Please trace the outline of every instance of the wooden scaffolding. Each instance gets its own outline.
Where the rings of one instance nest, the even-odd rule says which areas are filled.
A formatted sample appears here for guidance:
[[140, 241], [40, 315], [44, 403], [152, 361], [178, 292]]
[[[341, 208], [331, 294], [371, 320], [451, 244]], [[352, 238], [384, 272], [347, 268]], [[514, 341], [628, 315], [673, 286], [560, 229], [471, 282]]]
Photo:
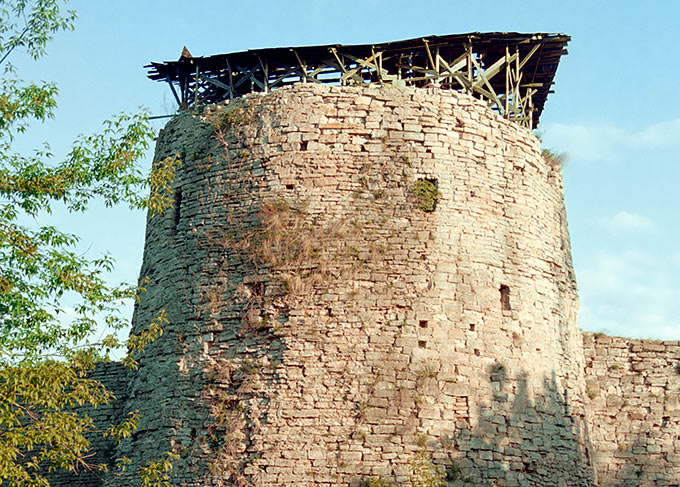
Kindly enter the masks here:
[[433, 87], [462, 91], [477, 97], [502, 116], [528, 128], [535, 128], [551, 88], [560, 58], [567, 53], [566, 46], [571, 37], [562, 34], [470, 33], [456, 35], [434, 36], [377, 44], [353, 45], [334, 45], [259, 49], [202, 57], [193, 57], [185, 47], [178, 61], [145, 65], [150, 79], [168, 83], [180, 109], [230, 99], [254, 92], [265, 92], [294, 83], [318, 83], [362, 86], [376, 83], [382, 85]]

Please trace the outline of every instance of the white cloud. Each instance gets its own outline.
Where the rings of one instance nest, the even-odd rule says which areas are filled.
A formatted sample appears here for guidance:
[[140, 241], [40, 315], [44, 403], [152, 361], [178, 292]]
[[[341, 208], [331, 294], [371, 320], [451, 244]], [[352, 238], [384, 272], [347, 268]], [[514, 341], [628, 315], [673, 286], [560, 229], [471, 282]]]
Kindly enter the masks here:
[[675, 340], [680, 339], [680, 278], [669, 263], [676, 257], [664, 257], [638, 250], [630, 250], [619, 254], [607, 253], [599, 253], [589, 258], [587, 262], [581, 263], [577, 269], [581, 299], [580, 324], [583, 329], [593, 331], [602, 331], [614, 335], [644, 338]]
[[630, 146], [647, 147], [680, 147], [680, 118], [671, 121], [663, 122], [651, 125], [642, 131], [632, 134], [634, 136], [629, 140]]
[[654, 230], [654, 224], [650, 218], [640, 214], [621, 211], [612, 217], [600, 219], [600, 223], [608, 232], [615, 234], [630, 234], [634, 233], [639, 234], [644, 233], [648, 233]]
[[608, 124], [577, 124], [573, 125], [556, 123], [546, 125], [543, 137], [547, 146], [555, 150], [568, 152], [570, 160], [583, 161], [596, 161], [613, 162], [618, 160], [630, 150], [645, 149], [680, 149], [680, 118], [674, 120], [653, 124], [637, 131], [630, 131]]

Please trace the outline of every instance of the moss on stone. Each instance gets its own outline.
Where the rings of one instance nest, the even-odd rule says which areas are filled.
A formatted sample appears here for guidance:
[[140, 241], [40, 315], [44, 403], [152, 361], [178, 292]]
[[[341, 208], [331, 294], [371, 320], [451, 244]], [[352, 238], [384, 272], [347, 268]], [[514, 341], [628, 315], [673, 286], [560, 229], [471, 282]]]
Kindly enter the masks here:
[[413, 190], [417, 199], [417, 204], [420, 209], [425, 212], [433, 212], [435, 209], [441, 195], [438, 189], [435, 181], [421, 178], [416, 181], [414, 185]]

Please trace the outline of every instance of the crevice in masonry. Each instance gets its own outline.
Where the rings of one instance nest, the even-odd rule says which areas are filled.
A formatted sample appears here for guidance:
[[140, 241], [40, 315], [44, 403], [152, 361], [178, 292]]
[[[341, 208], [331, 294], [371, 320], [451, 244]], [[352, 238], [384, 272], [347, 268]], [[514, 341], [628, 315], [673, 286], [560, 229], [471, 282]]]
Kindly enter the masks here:
[[505, 285], [500, 285], [500, 295], [501, 309], [504, 311], [511, 311], [510, 296], [510, 290], [509, 286]]

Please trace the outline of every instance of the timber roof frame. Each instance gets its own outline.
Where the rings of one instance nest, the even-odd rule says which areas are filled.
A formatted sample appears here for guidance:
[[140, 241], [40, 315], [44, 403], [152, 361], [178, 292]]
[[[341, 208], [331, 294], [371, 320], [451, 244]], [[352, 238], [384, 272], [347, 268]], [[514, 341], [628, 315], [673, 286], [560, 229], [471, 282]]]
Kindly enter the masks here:
[[536, 127], [551, 88], [561, 56], [567, 53], [566, 47], [571, 38], [562, 34], [538, 33], [473, 33], [423, 37], [383, 43], [352, 45], [334, 44], [330, 45], [258, 49], [194, 58], [185, 47], [178, 61], [159, 63], [153, 62], [146, 66], [149, 79], [168, 83], [180, 109], [236, 98], [254, 92], [265, 92], [295, 83], [317, 83], [364, 86], [370, 84], [429, 87], [458, 90], [478, 97], [499, 114], [528, 128]]

